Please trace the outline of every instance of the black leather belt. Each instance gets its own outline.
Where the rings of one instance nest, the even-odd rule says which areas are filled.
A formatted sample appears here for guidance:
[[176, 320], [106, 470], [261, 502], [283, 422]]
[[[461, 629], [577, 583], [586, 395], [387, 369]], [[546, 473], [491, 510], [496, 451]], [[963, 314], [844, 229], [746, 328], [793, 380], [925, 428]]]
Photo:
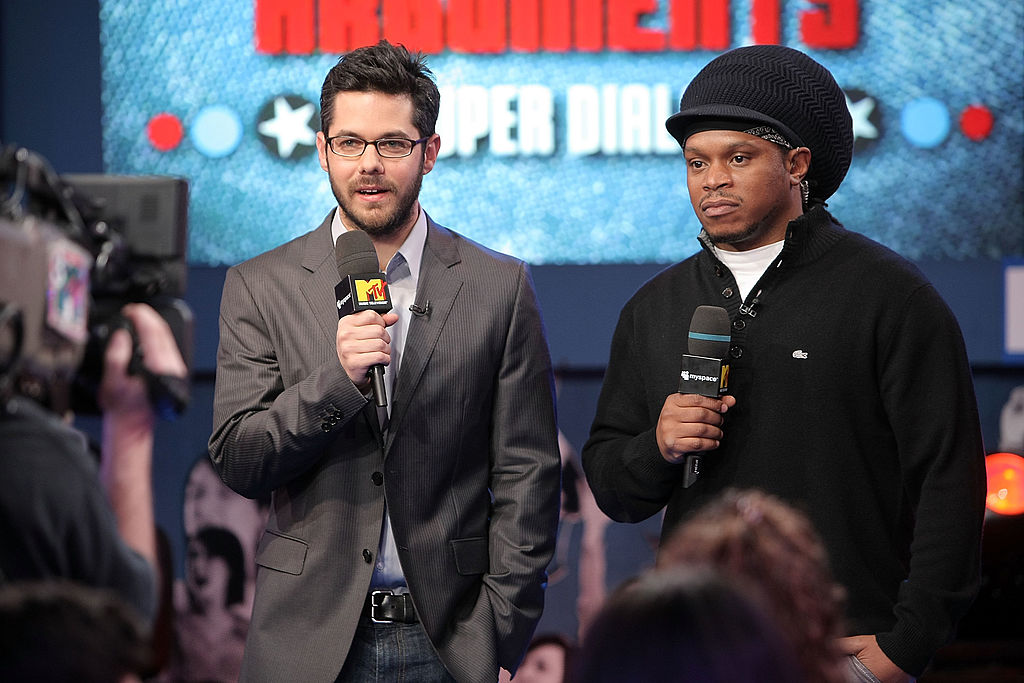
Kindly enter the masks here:
[[368, 593], [362, 613], [376, 623], [416, 623], [418, 620], [410, 594], [406, 593], [395, 593], [389, 590], [376, 590]]

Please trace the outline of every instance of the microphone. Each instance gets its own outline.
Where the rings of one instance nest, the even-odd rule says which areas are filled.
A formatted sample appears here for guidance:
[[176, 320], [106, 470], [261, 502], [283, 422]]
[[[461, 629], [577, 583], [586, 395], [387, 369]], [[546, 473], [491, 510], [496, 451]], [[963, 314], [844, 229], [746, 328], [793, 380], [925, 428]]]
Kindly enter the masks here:
[[409, 310], [416, 316], [428, 316], [431, 311], [431, 303], [428, 299], [422, 307], [418, 303], [414, 303], [409, 306]]
[[[341, 233], [335, 244], [335, 254], [340, 281], [335, 289], [339, 319], [347, 315], [364, 310], [374, 310], [381, 314], [391, 311], [392, 305], [385, 274], [380, 272], [378, 258], [370, 237], [359, 229]], [[377, 407], [386, 407], [387, 403], [383, 364], [375, 364], [368, 370]]]
[[[678, 393], [695, 394], [710, 397], [717, 397], [728, 393], [729, 364], [725, 359], [728, 353], [731, 341], [729, 313], [721, 307], [704, 305], [697, 308], [692, 316], [688, 336], [688, 354], [683, 354]], [[701, 454], [696, 453], [686, 456], [683, 486], [688, 488], [696, 481], [701, 471]]]

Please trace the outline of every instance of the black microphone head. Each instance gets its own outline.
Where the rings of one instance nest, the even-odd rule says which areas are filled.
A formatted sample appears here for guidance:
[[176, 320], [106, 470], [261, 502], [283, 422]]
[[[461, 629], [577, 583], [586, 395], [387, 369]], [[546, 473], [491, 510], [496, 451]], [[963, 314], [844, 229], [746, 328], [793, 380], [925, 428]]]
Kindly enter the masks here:
[[343, 279], [349, 275], [379, 272], [380, 268], [377, 254], [369, 236], [361, 230], [348, 230], [339, 236], [335, 245], [336, 262], [340, 278]]
[[728, 353], [731, 341], [730, 322], [728, 312], [722, 307], [703, 305], [696, 309], [691, 319], [688, 337], [688, 352], [692, 355], [720, 359], [724, 358]]

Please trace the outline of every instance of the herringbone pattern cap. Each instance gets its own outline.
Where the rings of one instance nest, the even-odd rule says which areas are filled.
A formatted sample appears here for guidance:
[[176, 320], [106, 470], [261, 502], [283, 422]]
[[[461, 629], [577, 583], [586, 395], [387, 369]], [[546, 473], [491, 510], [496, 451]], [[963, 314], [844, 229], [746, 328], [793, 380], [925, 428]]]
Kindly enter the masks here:
[[666, 121], [666, 128], [682, 145], [694, 125], [707, 118], [748, 120], [773, 126], [790, 141], [811, 149], [811, 165], [808, 176], [811, 197], [824, 201], [838, 189], [850, 166], [854, 142], [851, 118], [844, 93], [826, 68], [801, 51], [779, 45], [758, 45], [733, 49], [712, 60], [694, 77], [681, 98], [680, 111]]

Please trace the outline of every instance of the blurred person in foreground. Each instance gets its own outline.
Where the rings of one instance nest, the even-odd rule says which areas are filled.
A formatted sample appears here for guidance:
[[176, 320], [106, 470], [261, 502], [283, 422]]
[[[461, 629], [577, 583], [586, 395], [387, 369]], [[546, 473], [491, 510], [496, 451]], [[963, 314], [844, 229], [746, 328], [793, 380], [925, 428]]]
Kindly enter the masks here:
[[[698, 253], [649, 280], [623, 308], [615, 332], [597, 411], [581, 461], [600, 508], [616, 521], [637, 522], [664, 510], [663, 541], [693, 511], [728, 487], [761, 489], [806, 511], [823, 542], [837, 580], [847, 591], [847, 634], [840, 646], [863, 665], [865, 681], [903, 682], [923, 673], [938, 648], [950, 641], [979, 588], [981, 536], [986, 489], [983, 446], [972, 376], [960, 328], [948, 306], [915, 265], [885, 247], [842, 226], [825, 207], [849, 169], [855, 136], [845, 94], [827, 69], [804, 53], [777, 44], [736, 48], [715, 58], [696, 75], [666, 125], [682, 148], [690, 201], [701, 224]], [[687, 349], [688, 325], [699, 305], [724, 309], [730, 325], [727, 335], [728, 395], [711, 397], [680, 392], [681, 354]], [[703, 454], [696, 482], [683, 481], [691, 454]], [[900, 189], [896, 183], [883, 198], [898, 213]]]
[[155, 417], [141, 373], [129, 369], [135, 353], [141, 353], [141, 363], [153, 374], [185, 378], [187, 369], [169, 326], [149, 304], [126, 304], [121, 312], [137, 334], [137, 347], [127, 329], [114, 330], [104, 353], [102, 377], [97, 398], [102, 414], [102, 444], [99, 464], [88, 447], [86, 436], [68, 424], [67, 418], [22, 395], [7, 396], [0, 411], [0, 482], [0, 575], [10, 582], [63, 579], [114, 592], [148, 622], [154, 618], [157, 605], [158, 565], [151, 476]]
[[847, 680], [846, 665], [837, 641], [843, 634], [842, 619], [843, 589], [833, 580], [824, 548], [806, 516], [778, 499], [755, 490], [727, 490], [721, 496], [702, 507], [673, 532], [660, 549], [656, 569], [670, 571], [680, 567], [702, 567], [743, 582], [761, 594], [762, 604], [770, 610], [782, 633], [792, 644], [807, 680], [822, 683], [842, 683]]
[[135, 683], [142, 680], [151, 663], [148, 629], [138, 614], [113, 592], [63, 580], [52, 579], [44, 581], [24, 581], [0, 586], [0, 680], [21, 683]]
[[749, 593], [740, 582], [717, 576], [708, 570], [678, 569], [646, 573], [625, 582], [610, 596], [589, 627], [583, 641], [573, 679], [590, 683], [661, 683], [667, 681], [683, 683], [818, 683], [802, 675], [792, 645], [783, 637], [769, 611], [759, 603], [757, 593]]
[[[317, 229], [228, 270], [222, 297], [211, 456], [224, 482], [247, 497], [272, 496], [270, 517], [257, 552], [257, 585], [241, 675], [242, 681], [452, 681], [482, 683], [498, 679], [499, 667], [515, 672], [540, 617], [558, 520], [560, 483], [551, 364], [538, 305], [527, 264], [487, 249], [434, 222], [418, 204], [420, 185], [436, 163], [441, 142], [435, 131], [440, 95], [422, 58], [384, 41], [343, 55], [323, 82], [317, 149], [338, 204]], [[370, 269], [385, 272], [393, 310], [364, 310], [339, 317], [337, 244], [369, 243]], [[381, 405], [367, 374], [374, 365], [385, 365], [386, 405]]]

